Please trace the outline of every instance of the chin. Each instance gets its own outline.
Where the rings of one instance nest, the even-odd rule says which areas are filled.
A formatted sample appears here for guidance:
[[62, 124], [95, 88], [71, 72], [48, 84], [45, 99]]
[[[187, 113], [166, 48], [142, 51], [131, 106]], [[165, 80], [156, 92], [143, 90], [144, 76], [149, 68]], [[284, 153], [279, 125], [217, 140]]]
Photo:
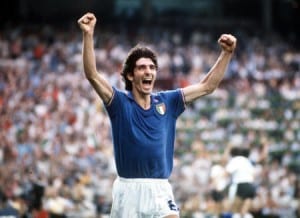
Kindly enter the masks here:
[[143, 94], [146, 95], [150, 95], [152, 93], [152, 89], [151, 91], [144, 91]]
[[148, 94], [152, 93], [153, 89], [153, 87], [148, 87], [150, 88], [142, 88], [141, 90], [144, 94]]

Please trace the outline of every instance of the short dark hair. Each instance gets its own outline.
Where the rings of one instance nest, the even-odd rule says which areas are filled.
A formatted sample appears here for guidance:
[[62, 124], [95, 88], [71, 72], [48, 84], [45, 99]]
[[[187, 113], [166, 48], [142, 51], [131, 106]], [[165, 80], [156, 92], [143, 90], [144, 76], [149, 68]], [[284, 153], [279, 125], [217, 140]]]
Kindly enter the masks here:
[[250, 149], [249, 148], [241, 147], [233, 147], [230, 152], [230, 153], [232, 157], [239, 156], [248, 157], [250, 153]]
[[143, 57], [146, 58], [150, 58], [154, 64], [157, 70], [158, 66], [157, 59], [157, 56], [154, 51], [150, 49], [150, 48], [140, 44], [138, 44], [130, 50], [126, 59], [123, 65], [123, 69], [121, 73], [122, 76], [125, 83], [125, 89], [129, 91], [133, 90], [132, 89], [132, 85], [131, 81], [127, 79], [127, 75], [133, 72], [136, 65], [136, 61], [141, 58]]

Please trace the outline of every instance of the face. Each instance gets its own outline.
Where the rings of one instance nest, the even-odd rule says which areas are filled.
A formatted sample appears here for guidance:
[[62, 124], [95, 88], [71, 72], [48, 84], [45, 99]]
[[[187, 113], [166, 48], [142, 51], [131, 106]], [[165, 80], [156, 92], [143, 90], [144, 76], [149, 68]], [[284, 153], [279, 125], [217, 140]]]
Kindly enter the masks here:
[[141, 58], [137, 60], [136, 65], [134, 69], [133, 75], [128, 75], [128, 80], [132, 81], [133, 91], [135, 91], [143, 95], [148, 95], [152, 92], [154, 85], [154, 83], [156, 78], [157, 70], [156, 72], [156, 67], [150, 58]]

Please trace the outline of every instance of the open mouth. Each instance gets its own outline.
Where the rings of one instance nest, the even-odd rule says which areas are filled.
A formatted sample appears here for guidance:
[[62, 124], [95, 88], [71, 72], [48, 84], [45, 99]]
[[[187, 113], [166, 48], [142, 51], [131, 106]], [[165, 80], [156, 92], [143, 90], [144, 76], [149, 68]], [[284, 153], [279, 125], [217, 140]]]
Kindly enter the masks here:
[[144, 79], [143, 78], [142, 83], [146, 85], [151, 85], [152, 81], [152, 79]]

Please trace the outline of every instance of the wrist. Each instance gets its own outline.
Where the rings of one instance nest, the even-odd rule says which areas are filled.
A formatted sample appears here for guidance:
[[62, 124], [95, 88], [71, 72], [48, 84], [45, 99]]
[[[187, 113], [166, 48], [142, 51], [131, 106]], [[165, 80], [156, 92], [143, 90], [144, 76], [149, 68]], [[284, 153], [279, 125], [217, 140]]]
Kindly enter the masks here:
[[230, 50], [232, 49], [222, 49], [222, 53], [221, 51], [222, 55], [228, 56], [232, 56], [232, 55], [234, 51], [234, 49]]
[[93, 31], [82, 31], [84, 37], [93, 37]]

